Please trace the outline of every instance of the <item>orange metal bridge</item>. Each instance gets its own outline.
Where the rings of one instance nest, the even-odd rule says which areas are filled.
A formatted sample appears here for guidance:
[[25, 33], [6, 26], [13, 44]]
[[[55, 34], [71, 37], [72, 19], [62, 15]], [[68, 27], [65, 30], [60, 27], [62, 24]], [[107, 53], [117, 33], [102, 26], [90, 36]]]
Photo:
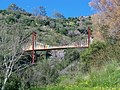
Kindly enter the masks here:
[[90, 27], [88, 27], [88, 37], [86, 41], [86, 43], [82, 44], [83, 43], [70, 45], [59, 46], [55, 46], [43, 45], [42, 46], [39, 44], [37, 45], [35, 44], [36, 40], [35, 42], [36, 36], [36, 32], [33, 32], [32, 35], [32, 45], [24, 47], [23, 50], [26, 52], [32, 52], [32, 63], [34, 63], [35, 56], [34, 52], [35, 54], [35, 51], [46, 51], [55, 50], [66, 49], [79, 48], [88, 48], [90, 44]]

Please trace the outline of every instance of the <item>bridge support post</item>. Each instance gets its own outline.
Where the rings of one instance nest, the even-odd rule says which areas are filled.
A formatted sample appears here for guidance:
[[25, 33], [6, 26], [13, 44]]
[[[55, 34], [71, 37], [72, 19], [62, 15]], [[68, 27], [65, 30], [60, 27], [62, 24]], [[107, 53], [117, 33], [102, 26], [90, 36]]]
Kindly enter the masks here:
[[91, 30], [90, 32], [90, 27], [88, 27], [88, 48], [90, 45], [90, 34]]
[[34, 63], [35, 57], [34, 50], [34, 45], [35, 47], [34, 43], [35, 45], [36, 33], [34, 31], [32, 34], [32, 63]]

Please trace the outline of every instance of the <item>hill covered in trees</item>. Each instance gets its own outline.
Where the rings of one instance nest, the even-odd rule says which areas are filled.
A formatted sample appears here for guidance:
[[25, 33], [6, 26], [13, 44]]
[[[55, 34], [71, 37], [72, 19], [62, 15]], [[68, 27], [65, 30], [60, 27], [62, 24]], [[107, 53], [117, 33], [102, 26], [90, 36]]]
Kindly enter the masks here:
[[[109, 8], [104, 9], [107, 11], [102, 11], [102, 15], [101, 13], [86, 17], [85, 16], [65, 18], [61, 13], [57, 12], [53, 13], [54, 18], [48, 17], [44, 7], [40, 5], [39, 9], [34, 10], [32, 14], [19, 7], [12, 3], [6, 10], [0, 10], [0, 68], [0, 88], [3, 90], [92, 90], [90, 89], [98, 90], [115, 89], [119, 89], [120, 85], [119, 74], [120, 68], [119, 70], [120, 51], [119, 53], [120, 48], [119, 35], [119, 26], [118, 28], [119, 17], [116, 17], [116, 21], [114, 25], [114, 31], [111, 25], [113, 21], [109, 21], [114, 19], [114, 14], [109, 13]], [[31, 64], [31, 53], [25, 53], [22, 49], [23, 46], [28, 43], [31, 43], [31, 34], [34, 30], [37, 34], [37, 41], [44, 44], [53, 45], [67, 45], [73, 43], [78, 43], [88, 34], [87, 30], [88, 26], [91, 27], [91, 34], [94, 38], [94, 41], [88, 49], [77, 49], [55, 50], [47, 52], [43, 51], [34, 53], [36, 54], [35, 60], [35, 64]], [[99, 2], [93, 1], [89, 4], [95, 8]], [[114, 12], [114, 8], [110, 9], [115, 13], [119, 14], [118, 12]], [[105, 3], [100, 2], [103, 7]], [[114, 2], [110, 2], [114, 5], [116, 5]], [[108, 20], [106, 18], [111, 15]], [[100, 41], [97, 41], [99, 37]], [[117, 5], [115, 10], [118, 8]], [[101, 10], [103, 9], [98, 9]], [[47, 53], [47, 58], [46, 56]]]

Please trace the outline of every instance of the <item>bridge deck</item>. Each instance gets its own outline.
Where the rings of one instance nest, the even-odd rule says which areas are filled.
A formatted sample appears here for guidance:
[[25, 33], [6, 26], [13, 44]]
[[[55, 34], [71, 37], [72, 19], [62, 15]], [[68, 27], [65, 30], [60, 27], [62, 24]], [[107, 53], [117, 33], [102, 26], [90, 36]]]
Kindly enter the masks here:
[[[75, 45], [77, 46], [55, 46], [46, 48], [40, 47], [42, 48], [38, 47], [34, 48], [34, 51], [46, 51], [53, 50], [66, 49], [79, 48], [88, 48], [88, 45], [80, 46], [82, 45], [79, 46]], [[32, 48], [27, 48], [29, 49], [24, 49], [25, 53], [26, 52], [32, 51]]]

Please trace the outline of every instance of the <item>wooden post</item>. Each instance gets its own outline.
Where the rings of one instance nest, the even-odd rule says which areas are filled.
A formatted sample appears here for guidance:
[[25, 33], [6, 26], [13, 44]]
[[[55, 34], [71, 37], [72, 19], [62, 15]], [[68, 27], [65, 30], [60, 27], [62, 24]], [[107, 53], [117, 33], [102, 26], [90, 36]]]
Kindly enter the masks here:
[[35, 42], [36, 34], [34, 31], [32, 34], [32, 63], [34, 63], [35, 57], [34, 52], [34, 48], [35, 44], [34, 46]]
[[90, 34], [91, 30], [90, 32], [90, 27], [88, 27], [88, 48], [90, 45]]

